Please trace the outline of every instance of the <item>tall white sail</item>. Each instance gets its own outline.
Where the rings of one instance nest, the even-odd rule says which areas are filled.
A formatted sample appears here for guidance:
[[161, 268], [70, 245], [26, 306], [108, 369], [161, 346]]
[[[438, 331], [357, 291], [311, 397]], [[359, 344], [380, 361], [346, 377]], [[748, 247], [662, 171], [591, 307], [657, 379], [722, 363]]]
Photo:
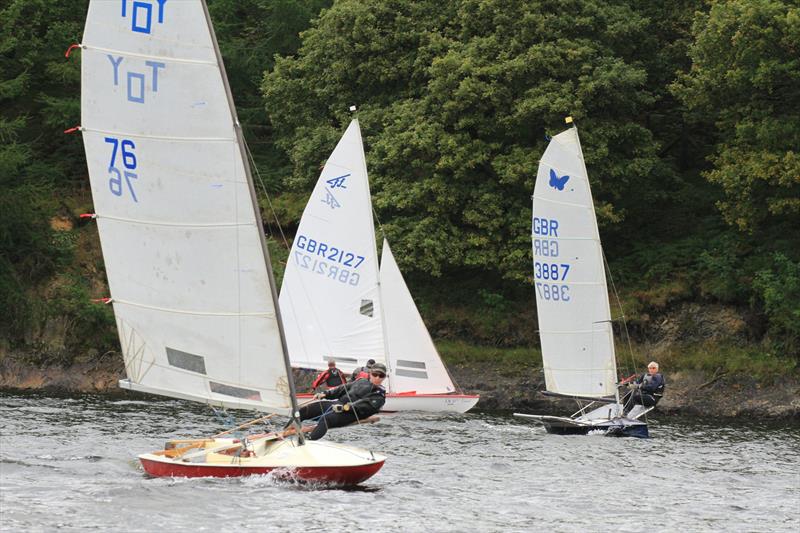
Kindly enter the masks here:
[[390, 369], [389, 386], [394, 393], [415, 392], [422, 394], [434, 394], [455, 392], [455, 387], [436, 349], [404, 280], [387, 241], [384, 239], [381, 257], [380, 276], [381, 292], [386, 308], [385, 324], [389, 347]]
[[608, 296], [602, 251], [591, 192], [576, 128], [571, 128], [552, 138], [539, 164], [533, 202], [532, 236], [535, 286], [539, 325], [547, 390], [562, 394], [598, 397], [613, 395], [615, 391], [616, 366]]
[[380, 361], [386, 360], [378, 283], [378, 262], [366, 165], [359, 123], [353, 119], [324, 167], [303, 213], [289, 256], [281, 289], [280, 303], [291, 361], [294, 366], [319, 369], [327, 366], [327, 360], [335, 360], [340, 367], [349, 370], [371, 358]]
[[236, 119], [204, 4], [199, 0], [91, 1], [82, 46], [82, 130], [103, 254], [130, 388], [230, 407], [289, 413], [291, 384], [285, 363], [260, 227], [236, 129]]

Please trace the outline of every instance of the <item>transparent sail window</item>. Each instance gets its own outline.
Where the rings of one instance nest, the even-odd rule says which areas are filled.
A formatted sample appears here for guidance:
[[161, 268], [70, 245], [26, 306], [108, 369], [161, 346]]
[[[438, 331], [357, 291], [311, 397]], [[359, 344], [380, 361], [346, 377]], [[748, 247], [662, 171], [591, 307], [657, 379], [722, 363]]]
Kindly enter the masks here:
[[166, 351], [169, 364], [174, 367], [205, 375], [206, 375], [205, 361], [204, 357], [174, 349], [166, 347]]

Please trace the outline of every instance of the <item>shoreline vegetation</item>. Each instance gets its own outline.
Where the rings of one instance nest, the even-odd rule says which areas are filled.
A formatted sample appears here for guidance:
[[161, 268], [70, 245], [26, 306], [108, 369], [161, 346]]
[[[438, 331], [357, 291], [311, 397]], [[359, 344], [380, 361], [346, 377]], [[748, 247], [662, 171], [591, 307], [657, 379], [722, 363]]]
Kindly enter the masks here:
[[[258, 173], [260, 202], [276, 279], [280, 282], [302, 211], [324, 163], [357, 104], [379, 234], [386, 236], [427, 327], [460, 387], [483, 395], [479, 408], [541, 410], [556, 404], [535, 394], [543, 385], [532, 277], [531, 200], [538, 162], [549, 137], [564, 129], [564, 116], [571, 115], [579, 127], [607, 264], [618, 365], [629, 374], [657, 359], [669, 383], [659, 411], [731, 416], [797, 417], [800, 375], [800, 62], [797, 58], [800, 7], [785, 0], [691, 0], [679, 3], [577, 1], [455, 1], [207, 0], [242, 126]], [[81, 135], [63, 135], [80, 122], [81, 49], [64, 58], [63, 51], [81, 40], [89, 1], [9, 0], [0, 9], [0, 243], [0, 387], [86, 391], [112, 391], [123, 371], [113, 307], [92, 302], [110, 296], [95, 220], [80, 215], [95, 213]]]
[[[784, 360], [767, 358], [757, 366], [750, 357], [746, 359], [751, 371], [746, 373], [737, 370], [736, 355], [741, 348], [732, 348], [726, 351], [717, 349], [715, 356], [702, 360], [688, 360], [686, 355], [664, 351], [660, 360], [679, 367], [662, 366], [667, 383], [667, 393], [652, 416], [688, 415], [705, 417], [732, 418], [741, 417], [800, 421], [800, 373]], [[464, 391], [482, 395], [476, 410], [511, 410], [530, 413], [562, 414], [576, 405], [573, 401], [546, 398], [538, 393], [545, 389], [540, 357], [534, 349], [476, 347], [463, 342], [443, 341], [437, 343], [455, 381]], [[0, 358], [0, 390], [37, 391], [59, 394], [99, 393], [114, 395], [139, 394], [119, 389], [116, 382], [125, 377], [121, 354], [109, 352], [94, 360], [77, 362], [67, 365], [37, 363], [34, 358], [20, 354], [6, 354]], [[311, 381], [316, 373], [312, 371], [295, 371], [299, 388]], [[644, 356], [636, 356], [637, 368], [643, 368], [647, 362]], [[702, 348], [680, 350], [681, 354], [705, 352]]]

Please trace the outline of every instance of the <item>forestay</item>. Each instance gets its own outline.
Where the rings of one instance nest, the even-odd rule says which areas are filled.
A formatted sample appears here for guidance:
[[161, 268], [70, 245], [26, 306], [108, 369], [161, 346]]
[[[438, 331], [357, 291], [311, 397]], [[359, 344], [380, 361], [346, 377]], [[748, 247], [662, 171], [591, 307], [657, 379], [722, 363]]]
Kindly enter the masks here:
[[322, 369], [332, 359], [348, 370], [370, 358], [380, 361], [386, 360], [378, 284], [378, 264], [368, 179], [359, 123], [353, 119], [324, 167], [303, 213], [289, 256], [281, 289], [280, 303], [291, 361], [294, 366]]
[[91, 1], [82, 46], [82, 130], [103, 254], [130, 388], [231, 407], [250, 408], [283, 413], [290, 411], [290, 390], [259, 224], [237, 134], [235, 112], [229, 99], [205, 6], [200, 0]]
[[534, 279], [546, 386], [548, 391], [564, 394], [597, 397], [613, 395], [615, 391], [615, 356], [603, 256], [590, 188], [576, 129], [571, 128], [552, 138], [540, 162], [534, 193], [532, 231]]
[[381, 257], [380, 275], [381, 293], [386, 306], [385, 323], [391, 369], [389, 386], [394, 393], [400, 393], [414, 391], [421, 394], [449, 393], [456, 391], [453, 383], [437, 351], [404, 280], [387, 241], [384, 239]]

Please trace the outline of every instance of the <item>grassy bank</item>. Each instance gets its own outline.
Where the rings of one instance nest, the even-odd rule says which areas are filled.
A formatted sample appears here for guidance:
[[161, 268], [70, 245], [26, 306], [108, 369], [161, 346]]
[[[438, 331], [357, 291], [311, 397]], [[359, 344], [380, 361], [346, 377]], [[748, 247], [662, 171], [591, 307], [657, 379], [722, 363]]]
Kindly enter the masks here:
[[[639, 344], [632, 346], [632, 353], [627, 347], [617, 349], [618, 366], [627, 372], [642, 372], [650, 360], [657, 360], [665, 372], [686, 371], [702, 371], [716, 376], [727, 375], [746, 375], [767, 383], [781, 376], [800, 377], [800, 366], [795, 358], [781, 355], [757, 345], [746, 345], [705, 342], [680, 344], [666, 346]], [[492, 346], [479, 346], [460, 341], [442, 340], [436, 342], [438, 350], [448, 365], [464, 367], [492, 364], [500, 375], [509, 376], [519, 373], [520, 369], [529, 370], [540, 369], [542, 365], [541, 350], [537, 347], [523, 347], [507, 348]]]

